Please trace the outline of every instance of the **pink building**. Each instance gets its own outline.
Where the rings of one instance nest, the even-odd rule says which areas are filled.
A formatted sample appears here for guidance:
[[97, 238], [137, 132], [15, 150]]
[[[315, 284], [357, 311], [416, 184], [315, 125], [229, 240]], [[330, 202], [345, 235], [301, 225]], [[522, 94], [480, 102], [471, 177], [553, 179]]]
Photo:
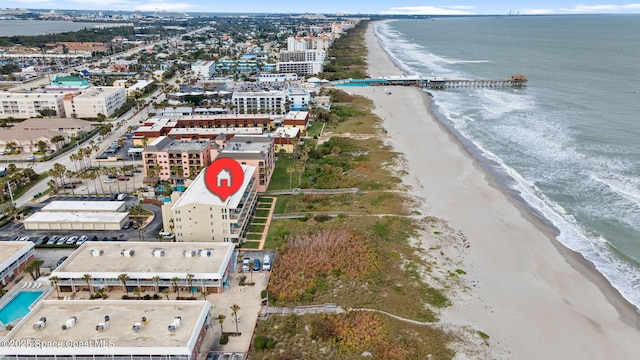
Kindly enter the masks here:
[[212, 142], [208, 140], [182, 141], [178, 140], [174, 140], [166, 136], [161, 136], [155, 140], [144, 149], [142, 156], [145, 174], [147, 175], [145, 182], [154, 184], [157, 179], [169, 182], [173, 184], [179, 183], [186, 178], [195, 178], [199, 173], [202, 170], [212, 162]]

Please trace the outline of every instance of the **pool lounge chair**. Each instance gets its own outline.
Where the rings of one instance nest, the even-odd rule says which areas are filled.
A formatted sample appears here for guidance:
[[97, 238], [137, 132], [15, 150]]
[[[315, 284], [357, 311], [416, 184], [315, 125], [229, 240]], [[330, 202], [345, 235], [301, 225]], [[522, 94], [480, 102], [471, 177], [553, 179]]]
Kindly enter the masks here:
[[42, 285], [43, 284], [39, 282], [35, 284], [35, 288], [40, 288]]
[[32, 283], [30, 282], [28, 282], [25, 287], [25, 289], [28, 289], [32, 287]]

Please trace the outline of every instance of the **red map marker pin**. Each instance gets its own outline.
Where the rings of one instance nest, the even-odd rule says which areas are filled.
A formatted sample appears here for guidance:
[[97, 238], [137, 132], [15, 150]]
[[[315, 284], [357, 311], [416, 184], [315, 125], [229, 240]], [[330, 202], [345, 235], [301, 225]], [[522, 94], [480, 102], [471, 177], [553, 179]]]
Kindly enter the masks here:
[[204, 176], [205, 185], [210, 192], [220, 198], [224, 202], [229, 197], [239, 190], [243, 183], [244, 179], [244, 175], [243, 170], [240, 164], [234, 160], [229, 158], [221, 158], [215, 160], [206, 168]]

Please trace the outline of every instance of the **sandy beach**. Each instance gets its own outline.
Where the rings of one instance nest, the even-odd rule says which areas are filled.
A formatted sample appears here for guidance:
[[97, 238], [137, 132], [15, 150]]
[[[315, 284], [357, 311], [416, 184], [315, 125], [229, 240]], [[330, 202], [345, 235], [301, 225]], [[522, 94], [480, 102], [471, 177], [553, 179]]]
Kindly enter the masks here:
[[[354, 87], [342, 90], [368, 97], [375, 102], [375, 113], [383, 119], [383, 125], [395, 149], [404, 154], [408, 175], [403, 179], [411, 188], [410, 193], [421, 201], [420, 213], [441, 219], [468, 241], [469, 247], [453, 246], [446, 252], [464, 272], [464, 286], [451, 292], [452, 305], [441, 314], [441, 323], [457, 328], [481, 331], [489, 335], [489, 356], [498, 359], [631, 359], [640, 357], [640, 317], [634, 307], [628, 303], [581, 257], [556, 243], [553, 231], [509, 196], [463, 147], [444, 125], [440, 124], [431, 112], [430, 98], [418, 88], [392, 87], [390, 95], [376, 87]], [[372, 23], [366, 33], [369, 76], [403, 75], [377, 43]], [[471, 355], [459, 353], [460, 358], [475, 358]]]

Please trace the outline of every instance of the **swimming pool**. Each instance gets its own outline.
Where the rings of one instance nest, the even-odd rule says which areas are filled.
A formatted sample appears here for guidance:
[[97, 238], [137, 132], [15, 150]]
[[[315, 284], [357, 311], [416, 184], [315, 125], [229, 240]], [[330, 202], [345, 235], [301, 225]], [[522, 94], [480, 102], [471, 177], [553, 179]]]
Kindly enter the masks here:
[[20, 291], [16, 296], [0, 309], [0, 323], [6, 325], [27, 315], [30, 311], [29, 307], [41, 296], [46, 292], [43, 291]]

